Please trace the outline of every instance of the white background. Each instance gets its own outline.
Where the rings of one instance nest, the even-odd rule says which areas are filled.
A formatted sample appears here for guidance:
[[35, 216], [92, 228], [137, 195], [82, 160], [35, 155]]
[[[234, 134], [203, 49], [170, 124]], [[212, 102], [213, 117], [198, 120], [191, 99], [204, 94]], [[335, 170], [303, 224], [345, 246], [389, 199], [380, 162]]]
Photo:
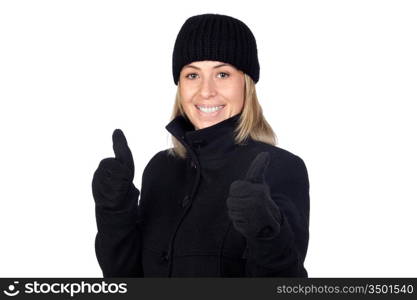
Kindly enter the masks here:
[[310, 277], [417, 277], [417, 208], [416, 175], [417, 161], [416, 122], [417, 80], [417, 6], [415, 1], [159, 1], [0, 1], [0, 8], [0, 238], [0, 277], [42, 276], [47, 277], [102, 277], [94, 251], [96, 228], [91, 184], [92, 176], [100, 160], [113, 155], [111, 135], [116, 127], [124, 131], [134, 156], [136, 168], [135, 185], [140, 188], [142, 169], [155, 153], [171, 146], [165, 126], [169, 121], [176, 89], [172, 76], [172, 51], [176, 36], [184, 21], [192, 15], [211, 12], [231, 15], [246, 22], [256, 37], [261, 68], [257, 91], [267, 119], [277, 134], [279, 146], [300, 156], [306, 163], [311, 184], [310, 241], [305, 265]]

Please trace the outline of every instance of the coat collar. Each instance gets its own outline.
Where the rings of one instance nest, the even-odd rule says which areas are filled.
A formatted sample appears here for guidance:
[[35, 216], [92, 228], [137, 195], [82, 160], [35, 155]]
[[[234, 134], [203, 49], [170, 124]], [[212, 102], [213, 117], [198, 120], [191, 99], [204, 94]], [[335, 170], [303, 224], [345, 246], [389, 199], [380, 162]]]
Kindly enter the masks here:
[[195, 130], [193, 125], [188, 118], [180, 115], [175, 118], [165, 127], [178, 141], [182, 143], [187, 150], [192, 151], [199, 157], [216, 157], [222, 154], [228, 153], [235, 148], [235, 135], [234, 131], [238, 124], [241, 113], [236, 115], [211, 126], [201, 129]]

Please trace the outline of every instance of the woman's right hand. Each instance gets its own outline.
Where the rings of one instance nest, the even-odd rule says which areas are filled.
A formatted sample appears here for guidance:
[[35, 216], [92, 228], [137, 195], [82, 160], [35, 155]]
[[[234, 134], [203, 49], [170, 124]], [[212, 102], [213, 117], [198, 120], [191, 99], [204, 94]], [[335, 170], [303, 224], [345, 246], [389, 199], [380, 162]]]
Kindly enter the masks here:
[[132, 208], [133, 202], [137, 201], [139, 194], [139, 190], [133, 185], [134, 171], [134, 163], [132, 154], [128, 146], [127, 141], [121, 129], [115, 129], [112, 136], [115, 158], [111, 157], [101, 160], [98, 167], [93, 176], [92, 187], [93, 196], [96, 204], [106, 209], [117, 211]]

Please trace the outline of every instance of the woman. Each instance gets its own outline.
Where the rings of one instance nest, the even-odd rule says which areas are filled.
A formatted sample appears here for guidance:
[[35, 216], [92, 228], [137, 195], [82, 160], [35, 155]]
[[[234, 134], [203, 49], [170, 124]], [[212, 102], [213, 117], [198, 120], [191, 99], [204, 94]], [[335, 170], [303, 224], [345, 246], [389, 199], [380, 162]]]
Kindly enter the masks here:
[[178, 89], [171, 122], [166, 127], [173, 137], [173, 147], [159, 152], [149, 162], [143, 171], [141, 193], [133, 184], [134, 164], [132, 155], [122, 131], [117, 128], [112, 135], [115, 157], [102, 160], [94, 175], [92, 185], [98, 230], [95, 247], [98, 261], [105, 277], [240, 277], [249, 276], [308, 277], [304, 265], [309, 236], [309, 182], [305, 164], [300, 157], [276, 146], [274, 133], [264, 117], [256, 96], [255, 85], [259, 78], [259, 66], [255, 39], [249, 28], [241, 21], [232, 17], [218, 14], [202, 14], [187, 19], [177, 36], [173, 53], [173, 77]]

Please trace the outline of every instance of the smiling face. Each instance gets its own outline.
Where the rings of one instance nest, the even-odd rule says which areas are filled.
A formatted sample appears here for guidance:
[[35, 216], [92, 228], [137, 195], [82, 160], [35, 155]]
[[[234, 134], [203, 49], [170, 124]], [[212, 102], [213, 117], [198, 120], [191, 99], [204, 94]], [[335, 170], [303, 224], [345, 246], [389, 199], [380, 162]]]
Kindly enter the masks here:
[[244, 101], [245, 86], [244, 73], [233, 66], [219, 61], [200, 61], [193, 62], [183, 67], [180, 73], [179, 85], [181, 97], [181, 104], [187, 116], [193, 124], [196, 130], [211, 126], [229, 118], [241, 112], [243, 107]]

